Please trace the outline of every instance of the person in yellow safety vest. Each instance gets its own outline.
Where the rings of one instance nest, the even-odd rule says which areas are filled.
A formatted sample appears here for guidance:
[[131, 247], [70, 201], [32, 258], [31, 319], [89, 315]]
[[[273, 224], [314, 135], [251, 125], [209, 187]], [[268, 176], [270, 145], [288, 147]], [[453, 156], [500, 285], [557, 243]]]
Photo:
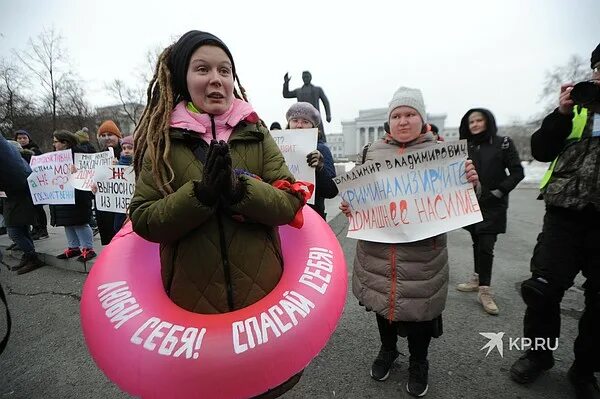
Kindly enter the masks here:
[[585, 102], [573, 91], [573, 84], [562, 84], [559, 100], [559, 107], [544, 119], [539, 130], [532, 135], [531, 142], [532, 156], [543, 163], [553, 161], [541, 184], [542, 193], [546, 206], [543, 228], [538, 237], [531, 261], [532, 277], [521, 284], [521, 294], [527, 306], [524, 319], [524, 336], [537, 343], [511, 366], [511, 378], [519, 383], [532, 382], [544, 371], [554, 366], [553, 351], [556, 347], [560, 333], [560, 304], [565, 291], [573, 285], [575, 276], [581, 271], [586, 280], [584, 284], [585, 308], [579, 322], [579, 333], [574, 344], [575, 360], [568, 372], [569, 379], [574, 387], [577, 399], [600, 398], [600, 389], [594, 374], [600, 370], [600, 148], [600, 43], [591, 55], [592, 78], [591, 95]]

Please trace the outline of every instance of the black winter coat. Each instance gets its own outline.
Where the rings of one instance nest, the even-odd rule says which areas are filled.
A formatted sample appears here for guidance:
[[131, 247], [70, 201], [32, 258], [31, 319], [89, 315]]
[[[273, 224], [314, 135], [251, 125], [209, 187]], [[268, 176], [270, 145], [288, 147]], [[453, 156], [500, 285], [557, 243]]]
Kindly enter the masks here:
[[42, 154], [42, 152], [37, 144], [31, 140], [30, 141], [28, 145], [22, 146], [23, 149], [32, 151], [34, 156], [35, 155], [38, 156]]
[[[524, 177], [524, 173], [518, 152], [512, 140], [508, 137], [498, 137], [494, 115], [486, 109], [476, 108], [468, 111], [462, 118], [459, 130], [460, 138], [468, 140], [468, 153], [474, 164], [478, 174], [482, 190], [479, 200], [479, 204], [484, 221], [465, 227], [469, 231], [476, 234], [500, 234], [506, 232], [507, 214], [509, 199], [509, 192], [513, 190]], [[477, 135], [470, 134], [468, 116], [474, 112], [480, 112], [487, 118], [487, 130]], [[504, 194], [500, 199], [490, 193], [494, 190], [499, 190]]]
[[82, 153], [96, 153], [97, 151], [95, 147], [91, 142], [87, 141], [79, 144], [78, 146], [80, 149]]
[[[92, 192], [79, 190], [75, 189], [75, 205], [50, 205], [51, 226], [77, 226], [87, 224], [89, 223], [92, 215]], [[84, 152], [78, 147], [74, 147], [72, 150], [73, 153]]]

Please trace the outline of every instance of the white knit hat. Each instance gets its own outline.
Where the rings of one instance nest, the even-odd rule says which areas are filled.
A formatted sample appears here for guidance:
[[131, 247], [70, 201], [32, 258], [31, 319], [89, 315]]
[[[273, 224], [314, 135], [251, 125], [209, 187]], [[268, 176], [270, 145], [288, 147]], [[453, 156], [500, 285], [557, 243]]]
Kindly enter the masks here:
[[419, 114], [424, 123], [427, 123], [427, 117], [426, 110], [422, 94], [420, 90], [412, 88], [404, 87], [400, 87], [394, 94], [392, 99], [389, 104], [388, 113], [388, 121], [393, 110], [401, 106], [407, 106], [412, 108], [416, 110]]

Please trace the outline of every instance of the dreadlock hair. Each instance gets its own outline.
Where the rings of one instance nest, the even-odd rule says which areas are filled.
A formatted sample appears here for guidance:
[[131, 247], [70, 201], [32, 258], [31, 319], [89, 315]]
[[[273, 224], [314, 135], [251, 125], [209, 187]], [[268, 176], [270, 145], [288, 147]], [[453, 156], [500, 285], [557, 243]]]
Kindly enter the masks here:
[[[175, 191], [171, 185], [174, 179], [174, 171], [169, 161], [171, 145], [170, 132], [170, 121], [171, 113], [177, 103], [184, 98], [173, 90], [172, 75], [168, 66], [168, 62], [173, 46], [173, 44], [163, 50], [158, 59], [153, 76], [147, 88], [147, 102], [139, 122], [134, 133], [134, 170], [137, 178], [140, 174], [146, 157], [151, 164], [153, 179], [159, 191], [165, 196]], [[234, 94], [235, 98], [248, 102], [245, 90], [241, 84], [238, 75], [234, 73]], [[236, 81], [238, 88], [235, 86]]]

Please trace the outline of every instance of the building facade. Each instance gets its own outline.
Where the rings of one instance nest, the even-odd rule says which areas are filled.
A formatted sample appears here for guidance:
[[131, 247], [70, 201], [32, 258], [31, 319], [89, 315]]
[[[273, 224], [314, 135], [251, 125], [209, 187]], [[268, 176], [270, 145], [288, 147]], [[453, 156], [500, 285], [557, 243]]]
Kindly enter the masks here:
[[326, 144], [329, 148], [335, 161], [345, 159], [344, 140], [343, 134], [339, 133], [333, 134], [326, 134], [327, 140]]
[[[109, 119], [115, 122], [123, 134], [125, 136], [133, 134], [136, 124], [139, 120], [144, 109], [144, 104], [128, 103], [124, 105], [122, 104], [111, 105], [111, 106], [100, 107], [96, 109], [98, 121], [98, 126], [105, 120]], [[136, 123], [133, 122], [132, 118], [136, 120]]]

